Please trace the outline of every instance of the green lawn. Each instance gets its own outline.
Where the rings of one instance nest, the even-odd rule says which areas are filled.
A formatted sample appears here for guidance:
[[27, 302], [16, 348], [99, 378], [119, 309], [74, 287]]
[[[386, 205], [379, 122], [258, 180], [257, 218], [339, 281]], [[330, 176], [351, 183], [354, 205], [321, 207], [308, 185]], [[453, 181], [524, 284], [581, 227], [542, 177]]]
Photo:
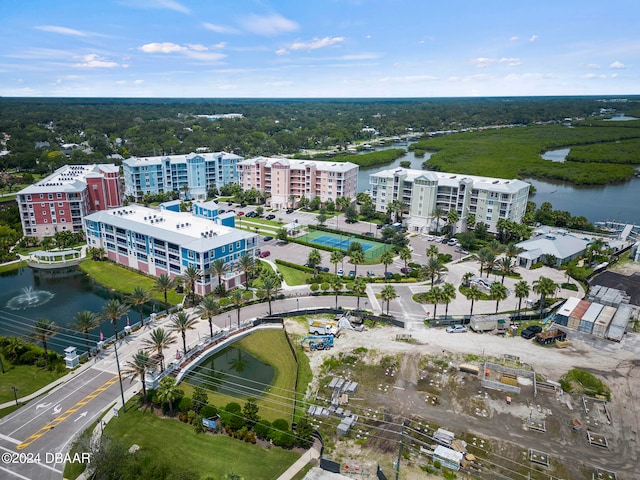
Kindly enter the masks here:
[[308, 278], [313, 277], [313, 274], [307, 273], [297, 269], [283, 265], [279, 264], [277, 266], [278, 270], [283, 274], [284, 280], [287, 285], [292, 286], [305, 285]]
[[[265, 418], [270, 421], [281, 418], [291, 422], [293, 407], [293, 392], [295, 387], [296, 369], [296, 364], [285, 337], [286, 333], [282, 330], [262, 330], [254, 333], [233, 344], [233, 346], [249, 353], [259, 360], [272, 366], [275, 371], [275, 376], [271, 386], [264, 390], [268, 393], [257, 399], [257, 403], [260, 409], [259, 414], [261, 418]], [[246, 398], [239, 398], [207, 391], [209, 403], [218, 406], [224, 406], [229, 403], [235, 401], [243, 405]], [[180, 388], [185, 391], [185, 395], [190, 397], [194, 390], [186, 381], [180, 384]]]
[[[133, 292], [134, 288], [139, 286], [146, 290], [152, 295], [154, 299], [164, 302], [164, 296], [162, 292], [153, 290], [155, 283], [155, 279], [133, 271], [105, 261], [101, 262], [90, 260], [85, 260], [80, 265], [81, 269], [99, 283], [107, 287], [128, 295]], [[182, 302], [184, 297], [172, 290], [168, 292], [168, 302], [174, 305]]]
[[15, 270], [27, 266], [27, 262], [25, 261], [21, 261], [15, 263], [0, 265], [0, 273]]
[[105, 430], [106, 434], [123, 442], [128, 447], [134, 444], [140, 445], [141, 451], [157, 458], [174, 459], [185, 465], [197, 470], [201, 478], [208, 476], [215, 478], [221, 478], [231, 470], [246, 479], [261, 479], [265, 480], [276, 479], [301, 456], [295, 452], [278, 448], [266, 449], [260, 446], [233, 439], [225, 435], [196, 434], [192, 426], [174, 419], [163, 419], [158, 417], [151, 411], [132, 409], [109, 422]]
[[49, 371], [35, 366], [21, 365], [12, 365], [3, 356], [2, 359], [6, 374], [0, 375], [0, 403], [14, 400], [14, 395], [11, 386], [18, 387], [18, 398], [25, 396], [36, 391], [54, 381], [67, 373], [67, 371], [60, 373]]

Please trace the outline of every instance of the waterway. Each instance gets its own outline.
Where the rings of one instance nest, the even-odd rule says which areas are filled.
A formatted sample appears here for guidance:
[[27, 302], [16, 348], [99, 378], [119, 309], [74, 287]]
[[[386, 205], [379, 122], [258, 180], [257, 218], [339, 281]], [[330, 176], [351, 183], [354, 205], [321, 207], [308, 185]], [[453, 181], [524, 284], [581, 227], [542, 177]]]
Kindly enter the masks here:
[[[68, 346], [76, 346], [79, 352], [86, 352], [84, 335], [71, 330], [75, 315], [85, 309], [99, 314], [108, 300], [115, 297], [123, 300], [123, 297], [96, 283], [77, 267], [54, 270], [39, 270], [25, 267], [0, 274], [0, 335], [28, 338], [33, 326], [38, 319], [43, 317], [53, 321], [60, 327], [60, 332], [48, 341], [48, 347], [60, 353]], [[105, 338], [113, 336], [113, 327], [110, 321], [106, 321], [90, 332], [89, 337], [93, 345], [99, 340], [101, 331]], [[119, 330], [124, 329], [128, 317], [131, 325], [139, 321], [139, 312], [135, 309], [122, 316], [118, 323]], [[150, 306], [143, 310], [147, 316], [156, 307]]]
[[248, 397], [258, 397], [263, 390], [271, 384], [276, 373], [272, 366], [261, 361], [250, 354], [235, 347], [228, 347], [204, 360], [187, 375], [185, 380], [194, 386], [201, 385], [206, 389], [225, 395]]
[[[585, 216], [590, 222], [607, 221], [618, 221], [640, 225], [640, 177], [635, 177], [626, 182], [601, 186], [577, 186], [566, 182], [556, 181], [546, 181], [528, 178], [522, 179], [536, 187], [536, 193], [529, 197], [538, 206], [545, 202], [551, 203], [554, 209], [568, 211], [574, 216]], [[384, 170], [400, 167], [400, 161], [409, 161], [412, 169], [422, 169], [422, 163], [430, 158], [431, 154], [427, 153], [424, 157], [417, 158], [410, 150], [406, 155], [396, 160], [390, 164], [360, 169], [358, 177], [358, 192], [369, 190], [369, 175]], [[570, 149], [560, 149], [544, 153], [553, 157], [548, 160], [563, 162]], [[385, 148], [406, 148], [402, 146], [391, 146]]]

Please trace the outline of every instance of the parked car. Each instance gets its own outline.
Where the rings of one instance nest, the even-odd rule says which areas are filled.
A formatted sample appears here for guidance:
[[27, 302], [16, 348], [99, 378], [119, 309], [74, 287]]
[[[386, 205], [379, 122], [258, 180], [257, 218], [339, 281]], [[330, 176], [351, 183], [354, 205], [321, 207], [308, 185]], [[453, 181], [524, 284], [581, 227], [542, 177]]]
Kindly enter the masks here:
[[469, 253], [469, 252], [465, 250], [460, 247], [459, 247], [455, 249], [455, 251], [464, 255], [468, 255]]
[[343, 276], [344, 274], [344, 273], [343, 269], [339, 269], [337, 273], [338, 276]]
[[399, 270], [404, 274], [408, 274], [412, 272], [413, 270], [413, 268], [409, 267], [403, 267]]
[[324, 272], [325, 272], [325, 273], [330, 271], [329, 267], [321, 267], [320, 266], [319, 271]]
[[255, 212], [249, 212], [244, 216], [246, 217], [253, 218], [257, 217], [257, 213]]
[[286, 212], [288, 214], [294, 213], [295, 210], [293, 209], [287, 209]]
[[367, 273], [367, 276], [370, 278], [372, 278], [376, 276], [376, 275], [373, 271], [369, 270]]
[[241, 211], [237, 213], [237, 216], [244, 216], [245, 214], [245, 212], [243, 211]]
[[274, 214], [270, 214], [265, 217], [268, 220], [272, 220], [276, 218], [276, 216]]
[[259, 255], [260, 258], [265, 258], [269, 256], [270, 255], [270, 251], [266, 250], [264, 251], [262, 251]]
[[456, 239], [454, 238], [452, 238], [447, 241], [447, 245], [451, 246], [455, 246], [458, 243]]
[[218, 212], [220, 214], [225, 213], [226, 210], [224, 209], [219, 209]]
[[542, 328], [540, 326], [536, 325], [531, 325], [523, 330], [521, 333], [521, 337], [528, 340], [536, 336], [536, 334], [542, 332]]
[[427, 235], [426, 239], [431, 242], [435, 240], [434, 239], [435, 237], [431, 235]]
[[463, 325], [457, 324], [458, 325], [453, 325], [446, 327], [446, 332], [449, 333], [462, 333], [467, 332], [467, 327]]
[[383, 228], [383, 225], [381, 224], [377, 224], [376, 228], [380, 230], [381, 229]]
[[232, 206], [233, 204], [233, 202], [228, 202], [227, 204], [228, 206]]
[[371, 237], [375, 235], [374, 234], [373, 232], [365, 232], [364, 235], [367, 236]]
[[263, 239], [263, 241], [268, 242], [266, 241], [270, 241], [274, 238], [271, 236], [265, 236]]
[[393, 272], [388, 271], [386, 272], [385, 273], [385, 277], [388, 278], [389, 278], [393, 277]]
[[355, 270], [350, 270], [349, 273], [349, 277], [354, 278], [356, 274]]

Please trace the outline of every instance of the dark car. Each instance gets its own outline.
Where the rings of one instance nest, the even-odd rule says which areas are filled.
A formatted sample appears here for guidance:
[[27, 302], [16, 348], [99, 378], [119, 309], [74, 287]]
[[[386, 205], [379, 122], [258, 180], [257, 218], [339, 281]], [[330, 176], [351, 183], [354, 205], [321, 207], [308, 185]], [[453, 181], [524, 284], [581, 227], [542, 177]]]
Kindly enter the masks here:
[[232, 206], [234, 204], [232, 202], [228, 202], [227, 204], [228, 206]]
[[330, 271], [329, 267], [320, 267], [320, 269], [318, 269], [322, 272], [326, 272], [325, 273]]
[[393, 273], [389, 271], [388, 271], [386, 272], [385, 273], [385, 277], [387, 278], [389, 278], [393, 277]]
[[349, 273], [349, 277], [354, 278], [356, 274], [355, 270], [350, 270]]
[[364, 235], [366, 236], [370, 236], [368, 237], [374, 236], [374, 233], [372, 232], [365, 232]]
[[376, 228], [378, 229], [382, 229], [383, 227], [383, 225], [381, 224], [377, 224]]
[[413, 270], [413, 268], [411, 267], [403, 267], [399, 270], [404, 274], [408, 274], [412, 272]]
[[274, 214], [270, 214], [265, 217], [268, 220], [272, 220], [276, 218], [276, 216]]
[[296, 210], [292, 209], [287, 209], [286, 212], [288, 214], [290, 214], [294, 212]]
[[249, 212], [244, 216], [247, 217], [252, 218], [257, 217], [257, 216], [256, 212]]
[[271, 236], [265, 236], [263, 239], [263, 241], [268, 242], [266, 241], [270, 241], [274, 238]]
[[539, 326], [535, 325], [531, 325], [525, 329], [521, 332], [521, 337], [528, 340], [529, 339], [533, 338], [538, 333], [542, 332], [542, 328]]

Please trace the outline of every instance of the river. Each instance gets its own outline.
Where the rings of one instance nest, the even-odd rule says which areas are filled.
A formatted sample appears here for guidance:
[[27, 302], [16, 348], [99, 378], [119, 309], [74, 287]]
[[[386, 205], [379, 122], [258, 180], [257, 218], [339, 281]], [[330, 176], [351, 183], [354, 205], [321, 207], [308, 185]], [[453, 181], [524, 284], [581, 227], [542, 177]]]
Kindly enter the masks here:
[[[635, 177], [627, 182], [602, 186], [578, 186], [565, 182], [546, 181], [534, 179], [523, 179], [536, 187], [536, 193], [530, 196], [530, 200], [535, 202], [538, 207], [545, 202], [551, 203], [554, 209], [568, 211], [574, 216], [584, 216], [591, 222], [611, 220], [640, 225], [640, 177]], [[414, 152], [407, 152], [406, 155], [389, 164], [375, 167], [360, 168], [358, 178], [358, 193], [370, 189], [369, 175], [380, 171], [399, 167], [401, 161], [409, 161], [412, 169], [421, 169], [422, 163], [430, 157], [429, 153], [420, 158], [415, 157]], [[405, 145], [385, 147], [386, 148], [405, 148]]]

